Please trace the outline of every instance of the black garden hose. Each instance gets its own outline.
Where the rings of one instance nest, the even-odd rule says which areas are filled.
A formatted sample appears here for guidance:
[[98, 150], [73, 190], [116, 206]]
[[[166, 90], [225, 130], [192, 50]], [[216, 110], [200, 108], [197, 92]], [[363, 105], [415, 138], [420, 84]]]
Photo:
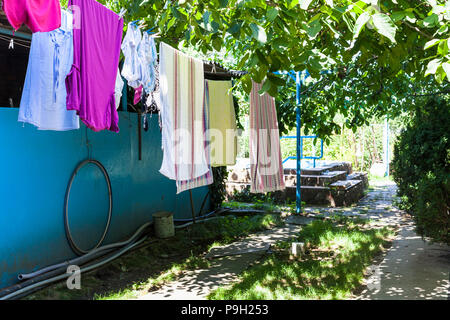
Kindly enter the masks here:
[[[108, 174], [105, 168], [99, 161], [91, 159], [87, 159], [78, 164], [73, 173], [69, 181], [66, 192], [64, 206], [64, 222], [66, 234], [67, 239], [72, 249], [76, 254], [80, 256], [87, 253], [92, 250], [98, 248], [104, 240], [108, 231], [112, 216], [112, 193], [111, 182]], [[71, 188], [74, 180], [79, 170], [87, 164], [93, 164], [97, 166], [102, 172], [106, 180], [108, 188], [109, 198], [109, 206], [108, 217], [106, 225], [103, 233], [100, 239], [96, 245], [92, 248], [88, 250], [85, 250], [79, 247], [75, 242], [70, 231], [68, 206]]]

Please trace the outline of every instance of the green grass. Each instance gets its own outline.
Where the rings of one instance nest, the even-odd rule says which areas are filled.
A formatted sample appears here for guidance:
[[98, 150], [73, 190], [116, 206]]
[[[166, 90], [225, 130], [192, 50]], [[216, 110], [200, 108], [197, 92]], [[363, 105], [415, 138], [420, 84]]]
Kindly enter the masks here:
[[393, 182], [392, 175], [388, 176], [382, 176], [374, 175], [369, 173], [368, 177], [369, 181], [369, 183], [372, 182]]
[[315, 221], [302, 229], [298, 237], [291, 241], [301, 241], [309, 244], [309, 249], [306, 255], [300, 258], [291, 258], [287, 250], [290, 246], [290, 242], [279, 243], [273, 254], [262, 263], [243, 273], [239, 282], [229, 287], [220, 288], [210, 294], [208, 299], [240, 300], [255, 299], [345, 299], [351, 297], [353, 291], [360, 287], [366, 267], [370, 265], [376, 255], [380, 253], [393, 231], [387, 228], [375, 229], [365, 220], [354, 220], [342, 217], [335, 220]]
[[[208, 250], [215, 246], [223, 245], [235, 241], [239, 238], [244, 237], [255, 232], [268, 229], [284, 224], [279, 215], [265, 214], [263, 215], [238, 217], [230, 216], [226, 216], [219, 219], [197, 224], [191, 227], [189, 231], [189, 239], [201, 239], [202, 242], [209, 242]], [[183, 261], [174, 263], [168, 268], [155, 277], [150, 277], [144, 281], [136, 282], [131, 285], [127, 288], [116, 291], [112, 291], [101, 295], [94, 295], [94, 299], [99, 300], [117, 300], [134, 299], [141, 295], [158, 288], [167, 283], [176, 279], [186, 271], [191, 270], [204, 269], [209, 267], [209, 262], [200, 255], [196, 255], [191, 252], [191, 255]], [[131, 257], [129, 261], [134, 261]]]
[[281, 211], [282, 207], [273, 203], [267, 202], [260, 200], [256, 200], [252, 203], [248, 203], [235, 201], [230, 201], [223, 203], [223, 207], [226, 208], [242, 210], [259, 210], [264, 211], [267, 213], [278, 213]]

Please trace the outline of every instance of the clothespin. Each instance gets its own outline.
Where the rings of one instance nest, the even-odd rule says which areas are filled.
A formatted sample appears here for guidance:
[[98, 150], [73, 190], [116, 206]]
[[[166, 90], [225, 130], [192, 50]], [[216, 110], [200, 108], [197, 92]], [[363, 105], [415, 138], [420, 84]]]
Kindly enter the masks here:
[[123, 17], [127, 11], [128, 10], [122, 7], [118, 15], [119, 15], [119, 19], [123, 18]]
[[147, 25], [145, 21], [140, 21], [139, 27], [141, 28], [145, 28]]
[[14, 49], [14, 40], [15, 32], [13, 29], [12, 37], [10, 41], [8, 49]]
[[216, 73], [216, 67], [215, 63], [213, 63], [212, 72], [212, 73]]

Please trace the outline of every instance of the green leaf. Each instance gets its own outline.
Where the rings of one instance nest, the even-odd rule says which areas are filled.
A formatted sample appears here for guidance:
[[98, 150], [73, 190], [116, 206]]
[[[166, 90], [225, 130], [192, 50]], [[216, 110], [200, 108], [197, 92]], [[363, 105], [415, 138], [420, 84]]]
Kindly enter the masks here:
[[216, 51], [220, 51], [222, 46], [222, 40], [219, 38], [217, 37], [212, 40], [212, 45], [213, 47]]
[[250, 93], [252, 89], [252, 80], [249, 74], [246, 74], [241, 78], [242, 84], [244, 90], [247, 94], [251, 94]]
[[438, 54], [443, 56], [447, 55], [447, 54], [449, 50], [448, 46], [447, 45], [447, 41], [443, 41], [439, 43], [438, 48]]
[[429, 41], [425, 44], [424, 49], [425, 50], [426, 50], [434, 46], [443, 40], [440, 39], [433, 39]]
[[442, 84], [446, 76], [446, 74], [445, 70], [444, 70], [442, 65], [440, 65], [437, 69], [435, 74], [435, 78], [438, 83], [441, 84]]
[[221, 0], [219, 1], [220, 5], [220, 8], [225, 8], [228, 4], [228, 0]]
[[425, 73], [425, 77], [431, 74], [435, 74], [438, 68], [441, 64], [442, 60], [440, 59], [433, 59], [428, 63], [427, 68]]
[[299, 0], [300, 8], [303, 10], [307, 10], [309, 6], [313, 0]]
[[443, 69], [446, 74], [448, 81], [450, 81], [450, 63], [446, 62], [442, 64], [442, 67]]
[[272, 86], [271, 81], [268, 79], [267, 78], [263, 85], [261, 89], [258, 93], [260, 94], [264, 94], [265, 92], [269, 91]]
[[362, 29], [369, 20], [370, 18], [370, 14], [367, 12], [365, 12], [361, 14], [356, 21], [355, 24], [353, 31], [353, 39], [356, 39], [359, 35]]
[[211, 17], [211, 12], [209, 11], [205, 11], [203, 15], [203, 21], [205, 25], [205, 26], [209, 23], [210, 15]]
[[319, 33], [321, 31], [322, 27], [319, 21], [320, 20], [316, 20], [314, 21], [308, 25], [307, 33], [308, 35], [311, 39], [315, 39]]
[[252, 23], [251, 22], [250, 27], [252, 31], [252, 36], [257, 40], [262, 43], [266, 43], [267, 41], [267, 36], [265, 30], [260, 26], [254, 23]]
[[424, 27], [428, 28], [432, 28], [438, 24], [439, 23], [439, 19], [438, 15], [437, 15], [433, 13], [434, 14], [432, 14], [424, 19], [423, 21], [424, 25]]
[[378, 32], [379, 33], [384, 36], [391, 40], [391, 42], [396, 43], [395, 37], [396, 33], [396, 27], [395, 25], [389, 17], [385, 14], [379, 13], [377, 13], [372, 16], [372, 21], [375, 27]]
[[403, 11], [399, 11], [392, 13], [391, 18], [394, 21], [392, 22], [396, 22], [405, 18], [406, 17], [406, 13]]
[[268, 21], [272, 21], [277, 17], [278, 13], [278, 9], [276, 8], [271, 7], [267, 12], [267, 17]]
[[227, 31], [228, 32], [234, 35], [238, 33], [239, 33], [241, 26], [239, 23], [235, 22], [236, 23], [233, 23]]

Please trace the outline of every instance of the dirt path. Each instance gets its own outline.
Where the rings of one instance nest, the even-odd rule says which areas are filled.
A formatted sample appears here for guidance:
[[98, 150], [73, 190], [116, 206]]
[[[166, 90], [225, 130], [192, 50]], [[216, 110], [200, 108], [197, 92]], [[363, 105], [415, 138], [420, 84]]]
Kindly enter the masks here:
[[[400, 227], [400, 231], [381, 264], [370, 267], [372, 274], [367, 280], [367, 289], [356, 299], [448, 299], [450, 287], [450, 247], [438, 244], [432, 244], [428, 241], [424, 241], [414, 232], [412, 221], [399, 210], [392, 205], [396, 190], [395, 184], [386, 182], [372, 184], [372, 188], [366, 197], [359, 202], [357, 206], [349, 208], [306, 208], [304, 212], [316, 217], [319, 212], [324, 216], [337, 214], [351, 216], [358, 216], [375, 220], [376, 224], [383, 226], [388, 225]], [[179, 279], [154, 292], [138, 298], [143, 300], [164, 299], [172, 299], [176, 300], [187, 299], [191, 300], [205, 299], [208, 294], [219, 287], [229, 284], [237, 280], [239, 275], [266, 253], [269, 244], [281, 240], [287, 240], [300, 230], [300, 225], [288, 224], [284, 227], [268, 230], [227, 246], [216, 248], [211, 254], [219, 257], [212, 260], [211, 266], [207, 269], [191, 271], [187, 273]], [[231, 253], [235, 255], [221, 257]]]
[[[371, 275], [367, 280], [367, 289], [357, 298], [368, 300], [395, 300], [450, 299], [450, 246], [442, 244], [433, 244], [428, 240], [424, 240], [415, 233], [413, 222], [402, 215], [400, 211], [394, 208], [383, 218], [377, 217], [382, 221], [389, 224], [398, 223], [400, 230], [388, 252], [381, 263], [370, 267]], [[383, 191], [378, 192], [378, 197], [387, 202], [391, 201], [395, 193], [395, 185], [382, 185], [378, 187]], [[376, 212], [372, 218], [376, 218]]]
[[[167, 299], [176, 300], [194, 300], [205, 299], [210, 292], [221, 286], [229, 284], [237, 280], [238, 275], [247, 269], [253, 263], [264, 256], [270, 244], [283, 240], [287, 240], [299, 231], [299, 226], [286, 224], [286, 226], [269, 230], [253, 235], [246, 239], [233, 243], [229, 245], [213, 249], [213, 255], [219, 257], [212, 259], [210, 268], [191, 271], [187, 272], [179, 279], [166, 285], [162, 288], [158, 290], [140, 297], [141, 300], [163, 300]], [[223, 255], [233, 254], [230, 256], [223, 256]]]

